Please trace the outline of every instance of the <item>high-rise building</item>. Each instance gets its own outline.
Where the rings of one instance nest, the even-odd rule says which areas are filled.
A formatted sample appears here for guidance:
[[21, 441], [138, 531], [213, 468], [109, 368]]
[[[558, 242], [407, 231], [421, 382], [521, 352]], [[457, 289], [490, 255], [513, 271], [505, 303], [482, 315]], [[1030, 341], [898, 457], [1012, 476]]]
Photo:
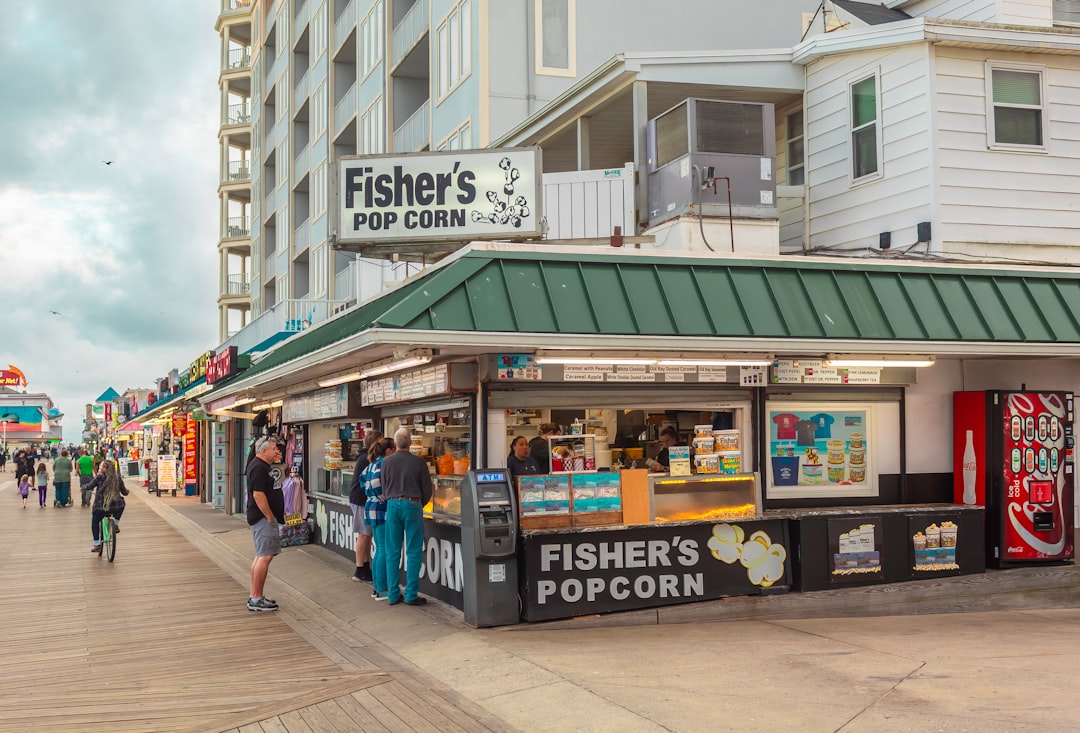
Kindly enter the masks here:
[[[221, 36], [221, 209], [219, 329], [223, 341], [258, 318], [268, 322], [240, 346], [246, 350], [274, 333], [307, 327], [357, 300], [371, 297], [405, 274], [406, 264], [364, 260], [333, 249], [334, 160], [343, 156], [484, 147], [621, 52], [766, 48], [789, 48], [798, 42], [819, 0], [771, 0], [768, 22], [736, 0], [678, 0], [666, 3], [644, 0], [224, 0], [216, 26]], [[591, 168], [621, 168], [627, 160], [604, 159], [603, 146], [592, 145]], [[547, 170], [564, 170], [575, 161], [544, 161]], [[566, 135], [582, 135], [579, 128], [568, 126]]]

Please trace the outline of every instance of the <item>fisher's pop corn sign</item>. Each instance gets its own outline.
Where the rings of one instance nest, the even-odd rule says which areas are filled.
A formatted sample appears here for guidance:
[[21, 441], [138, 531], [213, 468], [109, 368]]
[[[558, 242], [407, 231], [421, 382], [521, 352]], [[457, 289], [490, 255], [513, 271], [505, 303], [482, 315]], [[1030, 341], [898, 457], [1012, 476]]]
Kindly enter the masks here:
[[591, 614], [673, 605], [736, 595], [746, 595], [785, 590], [790, 585], [791, 562], [788, 556], [786, 526], [781, 520], [752, 520], [727, 523], [696, 523], [565, 534], [525, 535], [525, 577], [522, 584], [523, 617], [531, 622]]
[[339, 218], [337, 239], [339, 243], [403, 243], [540, 237], [540, 178], [542, 170], [539, 148], [505, 148], [402, 155], [365, 156], [340, 159], [338, 168]]

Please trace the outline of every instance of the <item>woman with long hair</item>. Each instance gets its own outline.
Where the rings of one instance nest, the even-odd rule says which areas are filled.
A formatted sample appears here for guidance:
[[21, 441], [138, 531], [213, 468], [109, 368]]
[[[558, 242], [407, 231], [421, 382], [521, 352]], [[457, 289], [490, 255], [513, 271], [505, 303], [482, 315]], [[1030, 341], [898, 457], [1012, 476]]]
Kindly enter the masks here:
[[92, 529], [93, 545], [90, 552], [100, 553], [102, 549], [100, 522], [107, 514], [111, 514], [117, 522], [116, 531], [120, 531], [118, 523], [123, 513], [126, 503], [123, 497], [130, 494], [118, 472], [115, 462], [110, 459], [102, 462], [99, 472], [86, 488], [90, 490], [95, 490], [92, 505]]

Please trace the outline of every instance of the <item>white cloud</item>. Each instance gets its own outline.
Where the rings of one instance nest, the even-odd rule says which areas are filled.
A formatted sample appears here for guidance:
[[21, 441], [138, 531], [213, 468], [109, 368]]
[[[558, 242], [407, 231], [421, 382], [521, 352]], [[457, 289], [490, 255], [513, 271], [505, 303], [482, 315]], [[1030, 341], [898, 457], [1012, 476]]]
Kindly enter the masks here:
[[47, 392], [64, 415], [65, 439], [78, 440], [84, 406], [108, 388], [149, 387], [172, 368], [184, 366], [216, 343], [218, 184], [219, 40], [213, 26], [220, 8], [219, 0], [186, 0], [182, 3], [149, 3], [133, 0], [87, 3], [83, 0], [35, 0], [0, 4], [0, 93], [6, 112], [0, 119], [0, 268], [2, 272], [5, 337], [0, 343], [0, 367], [11, 363], [25, 371], [31, 392]]

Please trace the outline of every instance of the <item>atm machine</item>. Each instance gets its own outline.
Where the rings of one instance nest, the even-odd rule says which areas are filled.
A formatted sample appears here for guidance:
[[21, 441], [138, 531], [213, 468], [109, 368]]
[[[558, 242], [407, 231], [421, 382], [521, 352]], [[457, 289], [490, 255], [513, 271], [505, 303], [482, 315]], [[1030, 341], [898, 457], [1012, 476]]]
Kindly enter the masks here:
[[461, 484], [461, 541], [463, 568], [464, 621], [476, 627], [485, 627], [516, 624], [520, 619], [516, 555], [517, 515], [510, 478], [506, 469], [469, 470]]

